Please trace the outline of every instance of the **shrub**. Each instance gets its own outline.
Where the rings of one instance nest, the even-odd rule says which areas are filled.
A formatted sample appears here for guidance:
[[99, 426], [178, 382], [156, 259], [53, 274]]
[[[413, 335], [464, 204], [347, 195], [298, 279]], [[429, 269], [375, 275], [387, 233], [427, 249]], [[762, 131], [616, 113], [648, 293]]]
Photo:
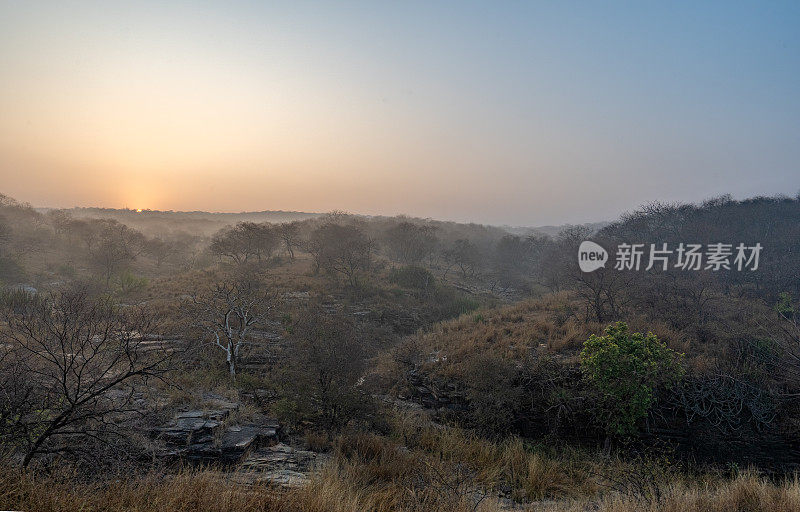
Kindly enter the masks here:
[[592, 336], [585, 342], [580, 355], [581, 370], [597, 396], [597, 415], [609, 435], [628, 436], [635, 434], [637, 422], [646, 416], [654, 401], [654, 389], [660, 385], [670, 386], [681, 378], [684, 372], [681, 363], [682, 355], [671, 350], [652, 333], [629, 333], [627, 323], [617, 322], [606, 327], [604, 336]]
[[317, 307], [311, 307], [300, 314], [292, 326], [292, 344], [289, 356], [290, 363], [279, 378], [283, 396], [276, 409], [277, 414], [295, 424], [299, 424], [310, 421], [321, 428], [336, 430], [350, 423], [370, 420], [373, 415], [373, 402], [360, 388], [358, 383], [365, 370], [367, 336], [353, 320], [347, 316], [327, 313]]
[[147, 278], [136, 275], [127, 270], [119, 274], [116, 285], [117, 284], [119, 292], [123, 294], [135, 293], [145, 289], [148, 284]]

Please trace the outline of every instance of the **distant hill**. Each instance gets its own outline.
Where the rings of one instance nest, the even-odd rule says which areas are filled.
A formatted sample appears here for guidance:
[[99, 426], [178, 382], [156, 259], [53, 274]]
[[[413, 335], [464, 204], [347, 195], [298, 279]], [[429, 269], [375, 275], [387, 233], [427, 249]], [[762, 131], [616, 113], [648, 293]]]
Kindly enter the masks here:
[[555, 237], [564, 230], [576, 227], [581, 227], [588, 228], [592, 233], [597, 232], [609, 225], [611, 222], [599, 222], [579, 224], [573, 224], [551, 225], [532, 227], [518, 226], [502, 226], [507, 232], [520, 236], [528, 236], [537, 234]]
[[[325, 213], [273, 210], [231, 213], [227, 212], [141, 210], [88, 207], [75, 207], [62, 210], [77, 218], [110, 218], [151, 235], [181, 231], [193, 234], [208, 236], [226, 226], [241, 222], [263, 222], [280, 223], [304, 220], [321, 217]], [[460, 223], [400, 216], [414, 222], [422, 222], [448, 228], [443, 231], [475, 230], [479, 228], [495, 232], [496, 237], [504, 231], [519, 236], [528, 236], [536, 234], [556, 237], [562, 230], [577, 226], [572, 224], [566, 224], [554, 226], [494, 226], [469, 223]], [[598, 222], [576, 225], [589, 228], [592, 232], [596, 232], [608, 226], [610, 222]], [[380, 222], [395, 217], [360, 215], [358, 216]], [[55, 208], [34, 208], [41, 213], [47, 213]], [[469, 233], [463, 233], [464, 238], [469, 238]]]
[[[167, 232], [184, 231], [192, 234], [205, 235], [211, 235], [223, 227], [243, 221], [280, 223], [303, 220], [322, 216], [318, 213], [290, 211], [268, 211], [231, 213], [196, 211], [186, 212], [180, 211], [138, 210], [88, 207], [76, 207], [63, 210], [78, 218], [110, 218], [146, 233], [153, 235]], [[43, 214], [53, 209], [47, 208], [36, 208]]]

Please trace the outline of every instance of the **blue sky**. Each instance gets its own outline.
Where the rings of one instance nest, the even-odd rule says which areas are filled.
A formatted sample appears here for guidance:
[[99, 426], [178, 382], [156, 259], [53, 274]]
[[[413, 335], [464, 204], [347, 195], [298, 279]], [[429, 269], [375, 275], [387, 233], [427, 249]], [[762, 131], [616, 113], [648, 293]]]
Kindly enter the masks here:
[[530, 225], [610, 219], [651, 199], [696, 201], [714, 195], [796, 194], [800, 188], [800, 3], [796, 2], [260, 2], [33, 2], [0, 2], [0, 180], [2, 192], [39, 205], [91, 205], [234, 211], [272, 209], [320, 210], [343, 209], [362, 213], [407, 214], [457, 220]]

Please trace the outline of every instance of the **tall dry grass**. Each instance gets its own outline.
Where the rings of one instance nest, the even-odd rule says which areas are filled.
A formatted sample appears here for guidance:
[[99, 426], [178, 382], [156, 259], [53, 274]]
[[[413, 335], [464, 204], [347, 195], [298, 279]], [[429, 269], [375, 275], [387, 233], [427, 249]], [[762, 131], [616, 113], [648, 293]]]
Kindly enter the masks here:
[[800, 482], [796, 477], [777, 483], [749, 471], [730, 480], [711, 475], [693, 477], [679, 476], [659, 482], [660, 492], [658, 498], [581, 484], [570, 472], [576, 470], [591, 473], [587, 467], [571, 468], [577, 458], [552, 458], [529, 450], [515, 441], [494, 448], [487, 466], [477, 473], [462, 473], [453, 457], [459, 452], [476, 460], [490, 456], [486, 446], [468, 446], [451, 438], [443, 441], [442, 450], [437, 456], [417, 450], [408, 450], [389, 440], [372, 435], [356, 435], [337, 441], [336, 456], [323, 470], [302, 487], [286, 490], [263, 484], [247, 484], [233, 475], [210, 471], [184, 471], [170, 475], [153, 474], [123, 477], [101, 482], [87, 482], [70, 473], [38, 474], [7, 467], [0, 471], [0, 509], [39, 512], [105, 511], [172, 512], [206, 511], [217, 512], [407, 512], [437, 511], [450, 512], [494, 512], [511, 509], [508, 501], [503, 504], [487, 486], [487, 479], [507, 482], [517, 500], [513, 510], [628, 512], [723, 512], [800, 511]]
[[[608, 496], [598, 502], [596, 510], [603, 512], [716, 512], [791, 512], [800, 511], [800, 482], [795, 478], [776, 484], [765, 478], [752, 473], [745, 473], [732, 480], [703, 485], [692, 485], [685, 482], [666, 484], [662, 498], [658, 501], [637, 499], [637, 497], [616, 494]], [[585, 504], [574, 506], [572, 510], [586, 510]]]
[[100, 512], [123, 511], [150, 512], [347, 512], [366, 511], [375, 512], [440, 510], [451, 512], [491, 512], [499, 510], [496, 499], [478, 501], [466, 493], [462, 495], [444, 492], [436, 487], [413, 489], [399, 481], [370, 479], [370, 468], [351, 462], [340, 461], [327, 467], [306, 485], [295, 489], [286, 490], [263, 484], [245, 484], [224, 474], [208, 471], [188, 471], [169, 476], [153, 475], [119, 479], [102, 483], [87, 483], [65, 477], [24, 474], [14, 470], [4, 471], [0, 477], [0, 509], [36, 512]]
[[405, 411], [388, 417], [391, 433], [385, 436], [361, 432], [341, 435], [331, 442], [332, 458], [306, 485], [287, 490], [243, 478], [241, 474], [202, 470], [186, 470], [171, 474], [123, 475], [100, 482], [90, 482], [64, 470], [48, 474], [21, 471], [7, 464], [0, 469], [0, 510], [20, 510], [40, 512], [85, 511], [187, 512], [192, 511], [251, 512], [495, 512], [508, 509], [512, 501], [516, 510], [656, 512], [800, 511], [800, 482], [796, 477], [777, 482], [747, 471], [732, 479], [713, 473], [692, 473], [672, 468], [662, 460], [626, 460], [623, 456], [607, 457], [574, 448], [535, 447], [514, 436], [494, 443], [465, 430], [433, 424], [424, 413]]

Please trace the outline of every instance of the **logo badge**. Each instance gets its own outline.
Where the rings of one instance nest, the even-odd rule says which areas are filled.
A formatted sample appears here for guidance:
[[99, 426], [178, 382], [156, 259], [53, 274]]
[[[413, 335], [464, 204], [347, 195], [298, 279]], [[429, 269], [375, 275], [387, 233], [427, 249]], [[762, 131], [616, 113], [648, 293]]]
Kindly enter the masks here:
[[608, 259], [608, 253], [603, 247], [596, 243], [591, 241], [583, 241], [580, 245], [578, 251], [578, 261], [581, 271], [588, 273], [604, 267]]

